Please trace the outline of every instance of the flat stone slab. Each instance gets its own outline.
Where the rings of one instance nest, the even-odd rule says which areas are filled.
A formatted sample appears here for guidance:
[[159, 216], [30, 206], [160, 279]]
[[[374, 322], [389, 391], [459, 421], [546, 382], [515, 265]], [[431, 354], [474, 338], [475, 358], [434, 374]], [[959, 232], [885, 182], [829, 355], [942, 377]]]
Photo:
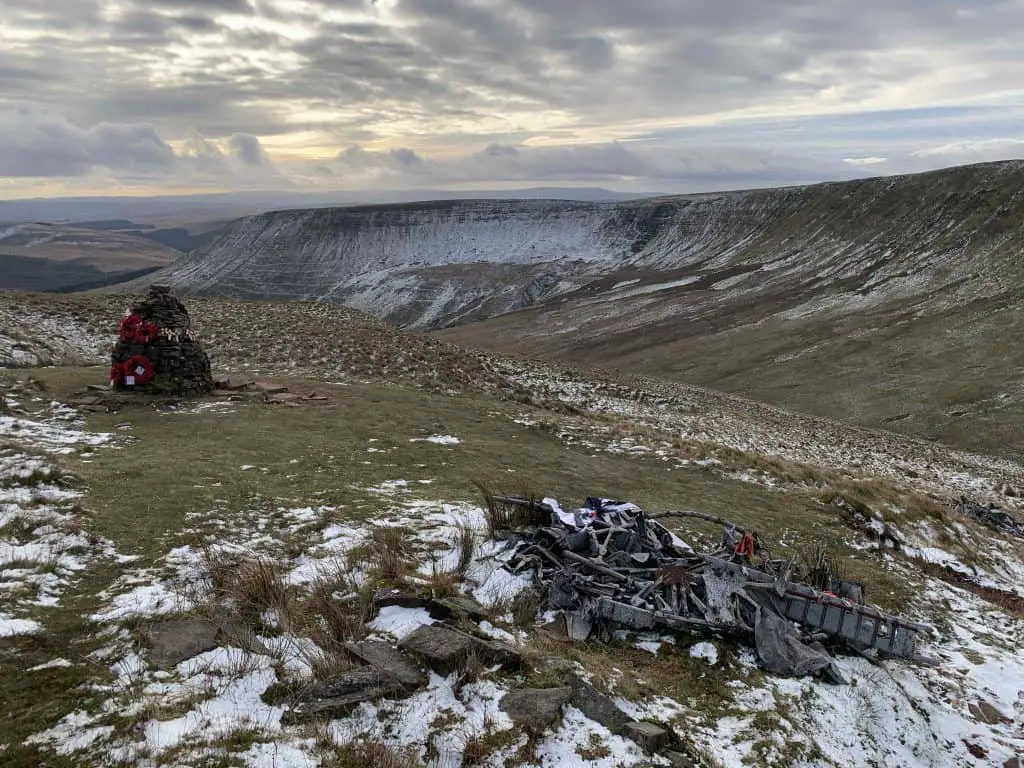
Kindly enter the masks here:
[[523, 667], [523, 660], [521, 654], [513, 647], [506, 643], [498, 641], [485, 641], [474, 638], [477, 644], [475, 649], [479, 658], [487, 665], [498, 665], [507, 670], [515, 670]]
[[267, 393], [264, 402], [272, 404], [290, 403], [301, 400], [301, 396], [285, 391], [271, 394]]
[[603, 725], [616, 735], [622, 735], [626, 726], [634, 721], [615, 704], [614, 700], [598, 691], [590, 684], [578, 677], [573, 677], [570, 682], [572, 690], [572, 704], [579, 709], [589, 718]]
[[157, 666], [163, 669], [173, 668], [182, 662], [218, 647], [217, 639], [218, 625], [212, 622], [192, 619], [181, 619], [161, 622], [151, 627], [148, 632], [151, 649], [150, 657]]
[[667, 744], [669, 739], [669, 731], [653, 723], [640, 721], [626, 723], [623, 729], [622, 735], [638, 744], [646, 753], [651, 754], [657, 752]]
[[428, 678], [427, 674], [405, 654], [386, 643], [374, 641], [346, 642], [344, 646], [349, 654], [383, 674], [392, 677], [405, 687], [413, 689], [426, 685]]
[[432, 600], [427, 608], [432, 618], [439, 619], [458, 617], [463, 617], [478, 621], [488, 618], [488, 610], [470, 597], [452, 597]]
[[506, 669], [519, 669], [522, 665], [522, 656], [516, 649], [504, 643], [483, 640], [448, 626], [434, 624], [421, 626], [399, 642], [399, 648], [412, 654], [439, 674], [446, 676], [452, 672], [463, 668], [472, 653], [485, 665], [499, 665]]
[[301, 723], [322, 716], [343, 716], [349, 714], [361, 703], [374, 701], [384, 698], [401, 698], [409, 694], [407, 690], [396, 678], [381, 673], [372, 667], [365, 667], [325, 681], [304, 690], [294, 705], [283, 713], [281, 720], [283, 724]]
[[376, 592], [373, 597], [373, 605], [375, 609], [392, 606], [396, 606], [406, 608], [426, 608], [430, 602], [429, 598], [410, 593], [405, 592], [395, 589], [384, 589]]
[[475, 638], [447, 627], [435, 625], [425, 625], [416, 629], [399, 642], [399, 648], [412, 654], [439, 674], [445, 676], [464, 667], [470, 655], [475, 649]]
[[545, 689], [519, 689], [508, 692], [500, 701], [499, 708], [507, 714], [513, 722], [526, 728], [534, 733], [542, 732], [554, 724], [561, 716], [563, 708], [571, 700], [573, 692], [571, 687]]

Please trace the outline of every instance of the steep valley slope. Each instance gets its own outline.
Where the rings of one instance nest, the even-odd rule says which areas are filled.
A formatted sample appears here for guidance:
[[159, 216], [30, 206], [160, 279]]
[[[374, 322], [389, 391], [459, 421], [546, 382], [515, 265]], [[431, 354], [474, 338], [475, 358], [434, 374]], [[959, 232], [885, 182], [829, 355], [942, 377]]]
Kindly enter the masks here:
[[76, 225], [24, 222], [11, 224], [0, 223], [0, 290], [45, 291], [65, 292], [88, 289], [124, 281], [150, 273], [173, 262], [182, 253], [167, 245], [144, 237], [139, 232], [103, 231]]
[[733, 392], [819, 415], [889, 429], [987, 452], [1022, 457], [1024, 411], [1021, 282], [1020, 242], [1024, 229], [1024, 162], [964, 166], [923, 174], [798, 187], [617, 202], [470, 200], [274, 212], [237, 220], [214, 242], [153, 276], [188, 294], [339, 302], [407, 328], [436, 330], [442, 338], [473, 347], [655, 375]]

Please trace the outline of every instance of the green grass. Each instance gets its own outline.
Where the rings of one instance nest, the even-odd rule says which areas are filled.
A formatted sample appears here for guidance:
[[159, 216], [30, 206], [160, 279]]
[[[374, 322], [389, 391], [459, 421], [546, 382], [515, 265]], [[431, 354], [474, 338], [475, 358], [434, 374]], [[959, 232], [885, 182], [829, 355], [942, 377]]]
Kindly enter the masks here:
[[[607, 454], [565, 445], [554, 433], [513, 423], [511, 417], [524, 411], [524, 406], [480, 396], [447, 397], [386, 385], [329, 386], [316, 382], [316, 388], [332, 397], [331, 405], [292, 408], [241, 401], [233, 413], [166, 414], [144, 407], [131, 407], [114, 414], [89, 414], [89, 427], [134, 438], [122, 450], [98, 450], [87, 463], [71, 460], [68, 468], [88, 489], [87, 502], [95, 534], [113, 539], [123, 553], [153, 556], [166, 552], [165, 539], [185, 528], [187, 515], [221, 508], [235, 510], [259, 497], [283, 503], [345, 505], [338, 519], [359, 519], [378, 510], [383, 499], [364, 490], [387, 480], [404, 479], [420, 497], [483, 502], [473, 482], [506, 492], [535, 491], [575, 505], [594, 493], [632, 499], [651, 510], [690, 506], [745, 522], [758, 522], [767, 530], [796, 518], [808, 520], [829, 518], [809, 499], [794, 498], [747, 483], [726, 480], [701, 467], [668, 470], [662, 461]], [[39, 373], [59, 394], [95, 380], [94, 369], [49, 369]], [[462, 442], [452, 447], [409, 440], [435, 434], [453, 434]], [[121, 424], [132, 424], [132, 430], [117, 431]], [[367, 453], [371, 446], [385, 453]]]
[[[162, 413], [147, 406], [131, 406], [113, 414], [87, 414], [88, 428], [117, 433], [119, 448], [100, 448], [87, 458], [68, 456], [60, 466], [71, 484], [87, 488], [82, 519], [90, 534], [114, 540], [119, 552], [141, 556], [131, 569], [145, 567], [182, 543], [198, 543], [196, 532], [215, 531], [208, 518], [221, 519], [228, 527], [246, 525], [245, 511], [257, 506], [275, 523], [275, 507], [334, 505], [315, 525], [360, 521], [407, 497], [483, 503], [477, 482], [497, 492], [552, 494], [571, 506], [594, 494], [630, 499], [653, 511], [693, 507], [761, 530], [769, 544], [786, 531], [786, 551], [827, 539], [847, 560], [846, 571], [868, 582], [868, 598], [887, 607], [899, 607], [906, 585], [868, 553], [846, 551], [837, 514], [808, 490], [775, 490], [723, 478], [712, 469], [695, 466], [671, 469], [659, 459], [605, 453], [563, 441], [557, 428], [530, 427], [512, 422], [521, 413], [552, 424], [570, 418], [596, 441], [612, 424], [609, 420], [561, 415], [482, 395], [448, 396], [383, 384], [328, 385], [321, 382], [275, 379], [295, 389], [314, 388], [330, 397], [329, 406], [275, 407], [254, 399], [233, 403], [233, 413]], [[103, 665], [85, 658], [102, 643], [84, 617], [101, 607], [96, 594], [118, 577], [117, 568], [93, 569], [58, 609], [38, 609], [46, 633], [0, 642], [0, 741], [11, 745], [2, 758], [10, 768], [80, 765], [75, 757], [61, 758], [21, 744], [28, 735], [53, 726], [64, 714], [87, 707], [94, 694], [82, 686], [108, 675]], [[725, 649], [715, 670], [678, 648], [655, 656], [619, 644], [565, 648], [558, 652], [585, 663], [602, 680], [626, 695], [663, 694], [713, 709], [726, 706], [730, 691], [722, 685], [739, 670]], [[99, 368], [59, 368], [33, 372], [57, 400], [103, 379]], [[396, 478], [410, 481], [409, 495], [378, 496], [365, 489]], [[327, 765], [355, 765], [366, 756], [356, 748], [334, 751]], [[721, 534], [717, 527], [669, 521], [686, 538], [698, 529], [712, 541]], [[62, 655], [80, 666], [31, 673], [24, 670]], [[450, 447], [409, 440], [435, 434], [457, 435], [462, 443]]]

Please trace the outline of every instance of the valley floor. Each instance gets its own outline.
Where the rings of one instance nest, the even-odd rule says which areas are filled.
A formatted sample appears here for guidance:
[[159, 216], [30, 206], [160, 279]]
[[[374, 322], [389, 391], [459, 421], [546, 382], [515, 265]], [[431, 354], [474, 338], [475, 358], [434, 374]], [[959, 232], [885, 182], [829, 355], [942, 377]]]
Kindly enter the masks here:
[[[174, 407], [127, 407], [115, 413], [86, 413], [65, 405], [87, 384], [103, 382], [103, 367], [45, 368], [8, 372], [9, 401], [0, 421], [0, 748], [4, 766], [560, 766], [668, 765], [569, 706], [553, 727], [534, 735], [513, 724], [498, 703], [509, 689], [553, 685], [541, 672], [479, 668], [445, 677], [435, 674], [410, 698], [362, 705], [348, 716], [287, 725], [292, 695], [349, 667], [340, 641], [367, 636], [395, 642], [432, 618], [423, 609], [387, 607], [363, 627], [366, 594], [389, 585], [474, 596], [488, 611], [479, 631], [513, 644], [532, 662], [562, 656], [632, 717], [666, 724], [690, 758], [704, 766], [997, 766], [1024, 752], [1024, 614], [1024, 547], [1013, 539], [955, 516], [947, 500], [962, 491], [980, 497], [1021, 476], [1017, 465], [931, 447], [918, 450], [868, 432], [826, 435], [824, 423], [738, 413], [736, 402], [717, 411], [654, 393], [636, 394], [559, 373], [511, 365], [500, 373], [520, 385], [520, 396], [450, 395], [353, 376], [274, 378], [280, 384], [328, 398], [293, 407], [219, 396]], [[824, 541], [848, 574], [867, 583], [867, 600], [933, 626], [927, 649], [941, 660], [938, 667], [843, 656], [838, 663], [849, 685], [766, 676], [751, 649], [721, 637], [618, 636], [613, 643], [569, 644], [515, 599], [525, 585], [500, 568], [506, 545], [489, 538], [479, 486], [500, 492], [552, 495], [573, 507], [590, 494], [629, 499], [652, 511], [691, 507], [756, 527], [778, 553], [799, 552]], [[219, 624], [221, 631], [184, 660], [166, 659], [155, 641], [178, 619]], [[852, 528], [838, 500], [868, 511], [869, 525]], [[714, 540], [718, 530], [697, 525], [679, 531], [694, 544]], [[882, 526], [900, 538], [900, 549], [881, 547], [869, 534]]]

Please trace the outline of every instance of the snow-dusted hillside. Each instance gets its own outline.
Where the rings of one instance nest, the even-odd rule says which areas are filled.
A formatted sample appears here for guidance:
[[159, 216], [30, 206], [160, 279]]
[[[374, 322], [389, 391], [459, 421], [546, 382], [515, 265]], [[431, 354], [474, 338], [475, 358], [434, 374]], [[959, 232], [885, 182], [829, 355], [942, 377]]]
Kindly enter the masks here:
[[[223, 294], [245, 298], [318, 299], [340, 302], [414, 327], [440, 325], [482, 303], [493, 302], [489, 315], [517, 309], [551, 292], [579, 286], [583, 263], [610, 268], [629, 251], [628, 234], [604, 229], [608, 206], [591, 202], [514, 201], [464, 201], [276, 212], [240, 219], [212, 244], [157, 277], [187, 292]], [[488, 269], [499, 264], [498, 275]]]
[[409, 327], [440, 327], [512, 311], [592, 283], [596, 278], [626, 271], [615, 283], [665, 272], [665, 288], [681, 288], [679, 270], [700, 283], [686, 289], [713, 287], [731, 294], [774, 289], [809, 294], [854, 292], [860, 295], [912, 297], [946, 286], [958, 287], [955, 299], [994, 293], [1016, 261], [1012, 244], [1020, 233], [1024, 163], [1000, 163], [952, 169], [920, 175], [732, 193], [670, 197], [619, 203], [495, 200], [457, 201], [274, 212], [238, 220], [213, 243], [158, 276], [183, 291], [247, 297], [321, 299], [348, 304]]

